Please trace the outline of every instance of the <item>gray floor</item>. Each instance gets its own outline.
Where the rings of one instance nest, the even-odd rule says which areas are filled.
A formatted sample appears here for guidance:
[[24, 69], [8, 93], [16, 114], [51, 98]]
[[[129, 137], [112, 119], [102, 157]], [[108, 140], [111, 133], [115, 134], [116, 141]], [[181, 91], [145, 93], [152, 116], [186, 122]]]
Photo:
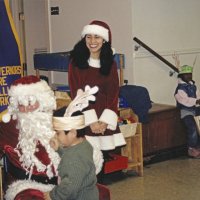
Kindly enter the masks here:
[[200, 160], [194, 159], [190, 159], [186, 157], [183, 157], [175, 159], [161, 162], [150, 165], [144, 167], [144, 176], [142, 177], [133, 176], [117, 182], [115, 182], [109, 185], [108, 186], [111, 192], [111, 200], [200, 200]]

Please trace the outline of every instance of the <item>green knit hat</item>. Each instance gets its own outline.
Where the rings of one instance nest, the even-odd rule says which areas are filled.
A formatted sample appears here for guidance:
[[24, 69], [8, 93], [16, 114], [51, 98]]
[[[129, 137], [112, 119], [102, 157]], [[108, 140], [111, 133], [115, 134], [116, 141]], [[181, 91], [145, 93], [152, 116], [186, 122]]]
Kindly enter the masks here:
[[188, 65], [184, 65], [182, 66], [181, 67], [179, 73], [180, 74], [192, 73], [193, 71], [193, 67], [192, 67]]

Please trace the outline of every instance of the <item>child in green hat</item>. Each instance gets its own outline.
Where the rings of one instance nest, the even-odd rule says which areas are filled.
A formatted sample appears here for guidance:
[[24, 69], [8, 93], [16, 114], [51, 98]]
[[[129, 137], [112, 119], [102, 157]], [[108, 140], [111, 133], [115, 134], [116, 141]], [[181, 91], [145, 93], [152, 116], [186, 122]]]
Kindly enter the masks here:
[[194, 81], [192, 79], [193, 67], [192, 67], [188, 65], [185, 65], [181, 67], [181, 68], [178, 75], [178, 85], [175, 91], [175, 98], [177, 103], [177, 107], [180, 109], [181, 117], [186, 127], [187, 132], [188, 144], [188, 156], [194, 158], [200, 158], [200, 150], [199, 145], [200, 140], [196, 125], [194, 118], [194, 116], [199, 115], [200, 111], [199, 107], [196, 106], [200, 104], [200, 93], [196, 86]]

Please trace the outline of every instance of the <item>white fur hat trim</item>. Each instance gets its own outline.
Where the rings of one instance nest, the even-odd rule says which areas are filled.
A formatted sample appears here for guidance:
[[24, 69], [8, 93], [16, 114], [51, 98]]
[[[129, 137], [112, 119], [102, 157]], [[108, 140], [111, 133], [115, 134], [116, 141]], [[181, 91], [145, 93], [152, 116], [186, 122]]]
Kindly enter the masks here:
[[82, 38], [85, 37], [86, 34], [94, 34], [100, 36], [106, 41], [108, 42], [109, 40], [109, 33], [108, 29], [104, 28], [104, 27], [99, 25], [91, 24], [92, 25], [87, 25], [84, 27], [82, 32], [81, 35]]
[[46, 92], [50, 90], [50, 88], [48, 84], [47, 85], [46, 81], [42, 80], [39, 82], [38, 82], [30, 84], [24, 84], [12, 85], [9, 90], [8, 94], [10, 95], [8, 96], [23, 96], [39, 94], [43, 92]]
[[6, 123], [12, 118], [15, 119], [17, 118], [16, 114], [19, 112], [18, 108], [19, 104], [21, 105], [28, 106], [28, 104], [34, 105], [37, 100], [39, 103], [39, 111], [50, 112], [52, 112], [55, 108], [56, 110], [56, 101], [55, 96], [53, 91], [48, 84], [44, 80], [40, 80], [39, 82], [28, 84], [24, 84], [12, 85], [8, 91], [8, 95], [10, 96], [9, 102], [10, 101], [8, 108], [8, 112], [2, 118], [3, 122]]

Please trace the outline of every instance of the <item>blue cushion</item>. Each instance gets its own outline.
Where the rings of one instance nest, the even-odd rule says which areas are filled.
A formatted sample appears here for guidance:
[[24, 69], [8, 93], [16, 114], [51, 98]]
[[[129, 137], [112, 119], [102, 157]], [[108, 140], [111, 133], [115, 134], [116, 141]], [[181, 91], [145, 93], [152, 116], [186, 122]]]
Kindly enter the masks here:
[[[61, 71], [66, 72], [68, 71], [68, 67], [70, 60], [70, 55], [69, 57], [70, 52], [59, 52], [57, 53], [46, 53], [34, 54], [34, 58], [33, 56], [34, 62], [34, 68], [39, 70], [52, 71]], [[125, 59], [124, 54], [115, 54], [114, 56], [114, 60], [116, 61], [118, 70], [120, 67], [120, 56], [122, 59], [123, 67], [124, 69], [124, 65]]]

